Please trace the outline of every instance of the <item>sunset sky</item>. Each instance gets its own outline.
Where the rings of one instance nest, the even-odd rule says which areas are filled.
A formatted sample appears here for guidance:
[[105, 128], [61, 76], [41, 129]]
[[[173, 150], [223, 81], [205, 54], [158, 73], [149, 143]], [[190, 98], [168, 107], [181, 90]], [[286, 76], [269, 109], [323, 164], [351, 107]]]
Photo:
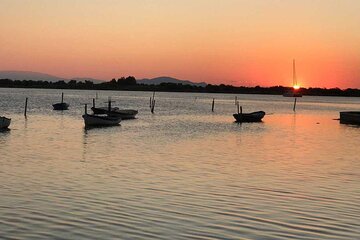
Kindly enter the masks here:
[[0, 70], [21, 70], [42, 72], [62, 77], [90, 77], [108, 80], [112, 78], [133, 75], [137, 78], [148, 78], [160, 76], [168, 76], [200, 82], [217, 83], [252, 86], [257, 85], [267, 86], [292, 84], [292, 59], [296, 58], [298, 81], [304, 87], [353, 87], [360, 88], [360, 0], [0, 0]]

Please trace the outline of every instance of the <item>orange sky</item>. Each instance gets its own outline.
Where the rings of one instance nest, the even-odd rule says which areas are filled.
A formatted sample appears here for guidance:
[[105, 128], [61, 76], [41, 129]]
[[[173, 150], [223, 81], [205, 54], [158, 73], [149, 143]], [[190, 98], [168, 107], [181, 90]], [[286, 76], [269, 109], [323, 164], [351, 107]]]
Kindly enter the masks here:
[[133, 75], [138, 78], [164, 76], [171, 76], [188, 80], [251, 86], [258, 85], [268, 86], [292, 84], [292, 59], [296, 58], [298, 81], [302, 86], [335, 87], [360, 87], [360, 0], [354, 0], [170, 0], [63, 0], [59, 1], [41, 0], [0, 0], [0, 70], [22, 70], [43, 72], [63, 77], [92, 77], [106, 80], [122, 76]]

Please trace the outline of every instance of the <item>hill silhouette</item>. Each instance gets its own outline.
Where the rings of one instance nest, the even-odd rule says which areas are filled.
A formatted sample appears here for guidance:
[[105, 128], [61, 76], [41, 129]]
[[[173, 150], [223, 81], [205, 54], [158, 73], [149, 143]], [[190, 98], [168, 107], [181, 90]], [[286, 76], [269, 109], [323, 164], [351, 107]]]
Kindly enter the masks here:
[[45, 73], [29, 71], [0, 71], [0, 79], [24, 80], [43, 81], [55, 82], [60, 81], [66, 81], [66, 82], [71, 80], [82, 81], [86, 81], [84, 80], [95, 82], [93, 83], [97, 83], [106, 82], [103, 80], [101, 80], [88, 77], [83, 77], [65, 78], [52, 75]]
[[182, 80], [171, 77], [163, 76], [161, 77], [160, 77], [149, 79], [143, 79], [137, 80], [138, 85], [139, 84], [152, 85], [158, 85], [162, 83], [171, 83], [178, 84], [189, 85], [205, 87], [208, 84], [204, 82], [202, 82], [198, 83], [187, 80]]
[[[207, 84], [206, 86], [200, 86], [180, 83], [175, 81], [175, 83], [167, 82], [163, 82], [159, 84], [146, 84], [139, 82], [132, 75], [127, 77], [123, 77], [106, 82], [95, 83], [89, 80], [81, 81], [74, 80], [66, 81], [62, 80], [54, 82], [48, 81], [24, 80], [0, 79], [0, 87], [7, 88], [38, 88], [61, 89], [77, 89], [100, 90], [112, 90], [135, 91], [151, 91], [174, 92], [193, 92], [216, 93], [252, 94], [258, 94], [281, 95], [291, 90], [291, 87], [276, 86], [270, 87], [262, 87], [258, 86], [254, 87], [247, 87], [243, 86], [237, 87], [235, 86], [222, 84], [218, 85]], [[329, 89], [323, 88], [302, 88], [298, 91], [304, 95], [323, 96], [343, 96], [360, 97], [360, 89], [350, 89], [352, 88], [345, 89], [333, 88]]]

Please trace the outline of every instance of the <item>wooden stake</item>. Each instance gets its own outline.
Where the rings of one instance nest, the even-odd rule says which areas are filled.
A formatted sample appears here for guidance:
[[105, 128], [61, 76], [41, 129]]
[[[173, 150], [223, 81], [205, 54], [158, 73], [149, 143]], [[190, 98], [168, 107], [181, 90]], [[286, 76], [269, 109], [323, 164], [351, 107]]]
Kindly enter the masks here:
[[242, 109], [242, 106], [240, 106], [240, 111], [241, 115], [243, 111]]
[[61, 99], [61, 103], [63, 103], [64, 95], [63, 91], [62, 93]]
[[151, 113], [154, 113], [155, 101], [155, 99], [153, 99], [151, 111]]
[[93, 97], [93, 108], [95, 108], [95, 99]]
[[212, 105], [212, 112], [214, 112], [215, 98], [213, 98]]
[[152, 99], [150, 96], [150, 107], [151, 113], [154, 113], [155, 103], [155, 90], [153, 93]]
[[26, 97], [25, 103], [24, 116], [27, 117], [27, 108], [28, 102], [28, 98]]
[[87, 115], [87, 104], [85, 104], [85, 115]]
[[296, 107], [297, 99], [295, 96], [294, 102], [293, 111], [295, 112], [296, 111]]
[[109, 97], [108, 106], [108, 114], [112, 113], [111, 112], [111, 100]]

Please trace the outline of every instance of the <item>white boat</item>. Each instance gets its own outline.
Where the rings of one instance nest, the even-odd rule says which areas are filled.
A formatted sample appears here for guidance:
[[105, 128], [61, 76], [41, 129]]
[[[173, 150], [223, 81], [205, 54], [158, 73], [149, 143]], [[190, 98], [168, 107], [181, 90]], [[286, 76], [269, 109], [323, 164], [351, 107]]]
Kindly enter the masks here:
[[288, 91], [283, 94], [284, 97], [302, 97], [302, 95], [299, 91], [299, 87], [300, 88], [298, 84], [297, 85], [296, 69], [295, 64], [295, 60], [293, 60], [293, 89]]
[[116, 117], [104, 115], [98, 115], [84, 114], [82, 116], [84, 120], [85, 126], [112, 126], [119, 125], [120, 121], [121, 123], [121, 119], [120, 117]]
[[[119, 125], [119, 124], [121, 121], [121, 117], [117, 116], [102, 115], [88, 114], [87, 111], [87, 104], [85, 104], [85, 114], [83, 115], [82, 116], [84, 120], [85, 126], [88, 127], [95, 126], [93, 127], [100, 126], [112, 126]], [[111, 104], [109, 100], [109, 108], [111, 108]]]
[[360, 125], [360, 111], [343, 111], [345, 112], [340, 112], [340, 123], [345, 124], [353, 124]]
[[117, 107], [111, 107], [111, 102], [109, 99], [108, 106], [109, 107], [95, 107], [95, 99], [93, 99], [93, 105], [91, 109], [92, 110], [94, 114], [106, 114], [110, 116], [119, 117], [121, 117], [122, 120], [129, 119], [135, 119], [137, 114], [138, 114], [138, 111], [133, 109], [120, 109]]
[[10, 126], [11, 120], [11, 119], [4, 117], [0, 116], [0, 129], [6, 129]]

